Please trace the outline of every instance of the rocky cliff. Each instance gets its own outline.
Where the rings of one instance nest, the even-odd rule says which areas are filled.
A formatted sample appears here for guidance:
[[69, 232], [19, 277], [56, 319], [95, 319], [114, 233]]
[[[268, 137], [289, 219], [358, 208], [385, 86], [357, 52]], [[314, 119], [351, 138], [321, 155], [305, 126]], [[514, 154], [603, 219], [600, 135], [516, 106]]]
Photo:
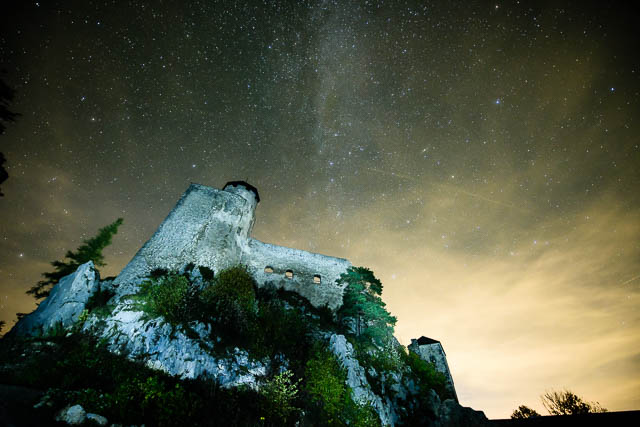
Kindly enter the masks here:
[[444, 426], [482, 425], [487, 421], [483, 413], [459, 406], [447, 368], [446, 376], [419, 351], [409, 352], [392, 335], [395, 319], [389, 315], [382, 324], [359, 309], [356, 303], [368, 302], [388, 316], [380, 297], [382, 285], [367, 269], [353, 269], [346, 260], [265, 244], [249, 239], [258, 192], [244, 183], [233, 183], [223, 191], [193, 185], [156, 232], [116, 279], [102, 280], [91, 262], [81, 265], [76, 272], [62, 279], [34, 312], [22, 318], [0, 343], [0, 375], [7, 384], [41, 390], [34, 409], [43, 413], [41, 424], [56, 419], [72, 424], [78, 422], [160, 425], [411, 425]]

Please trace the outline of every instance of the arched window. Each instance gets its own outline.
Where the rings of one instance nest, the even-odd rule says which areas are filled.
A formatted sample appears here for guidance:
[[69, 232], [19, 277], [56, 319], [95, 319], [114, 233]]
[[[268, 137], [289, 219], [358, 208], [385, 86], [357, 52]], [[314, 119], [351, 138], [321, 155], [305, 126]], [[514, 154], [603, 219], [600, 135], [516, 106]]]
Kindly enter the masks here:
[[271, 266], [267, 266], [264, 268], [264, 272], [267, 273], [273, 273], [274, 271], [272, 267]]
[[318, 284], [321, 283], [321, 276], [316, 274], [316, 275], [313, 276], [313, 279], [314, 283]]
[[293, 271], [291, 270], [286, 270], [285, 275], [286, 278], [291, 279], [293, 278]]

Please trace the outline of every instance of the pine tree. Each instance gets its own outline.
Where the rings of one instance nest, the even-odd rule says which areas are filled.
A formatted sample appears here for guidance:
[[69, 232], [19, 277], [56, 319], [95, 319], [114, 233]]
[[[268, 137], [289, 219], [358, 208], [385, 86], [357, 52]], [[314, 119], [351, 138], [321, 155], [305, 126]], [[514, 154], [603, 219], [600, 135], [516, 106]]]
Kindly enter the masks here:
[[39, 299], [47, 297], [53, 287], [58, 283], [60, 279], [76, 271], [79, 266], [91, 260], [96, 267], [100, 267], [105, 266], [102, 250], [106, 247], [111, 244], [113, 235], [117, 233], [118, 228], [123, 222], [123, 218], [118, 218], [116, 221], [109, 225], [100, 229], [97, 235], [91, 239], [87, 240], [74, 252], [68, 251], [64, 258], [70, 259], [67, 261], [54, 261], [50, 263], [55, 267], [55, 271], [42, 274], [45, 279], [40, 281], [25, 293], [34, 295], [34, 298]]
[[348, 317], [356, 320], [356, 334], [363, 339], [369, 339], [377, 345], [383, 346], [392, 335], [396, 319], [385, 308], [386, 304], [382, 301], [381, 296], [383, 286], [380, 280], [376, 278], [371, 270], [363, 267], [351, 267], [340, 277], [339, 282], [348, 283], [343, 296], [343, 305], [338, 314], [343, 318]]

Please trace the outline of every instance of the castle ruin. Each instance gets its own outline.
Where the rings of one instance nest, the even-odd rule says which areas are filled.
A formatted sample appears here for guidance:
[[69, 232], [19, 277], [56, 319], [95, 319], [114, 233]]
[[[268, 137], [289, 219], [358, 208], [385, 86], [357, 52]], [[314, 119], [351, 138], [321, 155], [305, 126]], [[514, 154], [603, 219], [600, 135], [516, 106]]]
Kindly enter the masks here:
[[260, 287], [271, 286], [295, 292], [309, 300], [312, 305], [319, 308], [326, 305], [334, 311], [341, 306], [344, 286], [336, 281], [352, 265], [348, 260], [265, 243], [252, 238], [251, 234], [255, 219], [255, 211], [260, 199], [256, 188], [243, 181], [233, 181], [226, 184], [221, 190], [198, 184], [191, 184], [173, 209], [151, 237], [115, 279], [118, 296], [135, 293], [138, 285], [148, 277], [154, 269], [176, 271], [190, 263], [209, 268], [215, 272], [240, 264], [245, 265]]

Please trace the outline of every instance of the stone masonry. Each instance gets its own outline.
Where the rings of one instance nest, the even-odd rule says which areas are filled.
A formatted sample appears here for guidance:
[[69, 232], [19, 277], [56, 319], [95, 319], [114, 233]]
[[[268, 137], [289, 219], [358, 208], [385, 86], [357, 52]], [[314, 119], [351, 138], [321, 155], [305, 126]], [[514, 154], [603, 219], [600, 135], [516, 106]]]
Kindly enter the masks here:
[[245, 181], [228, 182], [222, 190], [198, 184], [191, 184], [176, 205], [156, 231], [121, 272], [114, 281], [119, 296], [135, 293], [138, 286], [154, 269], [178, 270], [189, 263], [210, 268], [215, 272], [239, 264], [244, 264], [260, 286], [273, 286], [295, 292], [306, 298], [316, 307], [327, 306], [334, 311], [341, 306], [344, 285], [335, 282], [352, 264], [347, 260], [261, 242], [250, 237], [255, 220], [255, 212], [259, 199], [258, 191]]

